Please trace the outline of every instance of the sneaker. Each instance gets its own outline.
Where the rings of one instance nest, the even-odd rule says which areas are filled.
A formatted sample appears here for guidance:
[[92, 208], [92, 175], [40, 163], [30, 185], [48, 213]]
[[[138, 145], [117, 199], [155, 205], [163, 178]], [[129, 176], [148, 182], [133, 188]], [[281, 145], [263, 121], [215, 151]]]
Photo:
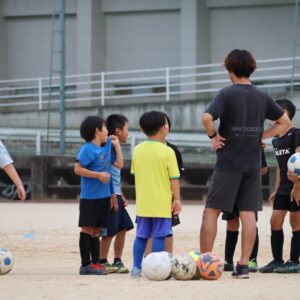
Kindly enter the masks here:
[[232, 272], [234, 269], [234, 264], [232, 263], [228, 263], [225, 259], [224, 262], [224, 271], [228, 271]]
[[283, 263], [283, 262], [272, 260], [274, 261], [272, 261], [265, 266], [260, 268], [259, 267], [259, 272], [264, 273], [273, 273], [274, 269], [280, 267]]
[[248, 264], [249, 272], [257, 272], [258, 270], [258, 265], [256, 260], [254, 259], [253, 259], [249, 261]]
[[106, 268], [102, 269], [96, 264], [91, 264], [87, 266], [81, 266], [79, 270], [79, 274], [82, 275], [106, 275], [107, 273], [105, 269]]
[[249, 270], [248, 265], [243, 265], [237, 264], [235, 269], [232, 273], [232, 276], [238, 279], [244, 279], [249, 278]]
[[299, 273], [300, 271], [299, 267], [300, 268], [299, 264], [296, 263], [291, 261], [292, 260], [288, 260], [287, 262], [282, 264], [279, 266], [275, 268], [273, 272], [278, 273]]
[[119, 262], [114, 263], [110, 266], [118, 268], [117, 269], [117, 273], [122, 274], [124, 274], [129, 273], [129, 269], [126, 267], [124, 265], [122, 261], [117, 261]]
[[130, 274], [132, 278], [140, 278], [141, 276], [141, 269], [138, 268], [134, 266], [133, 269], [132, 269]]
[[108, 274], [115, 273], [119, 272], [118, 271], [118, 267], [114, 266], [110, 264], [108, 263], [110, 262], [106, 262], [102, 264], [105, 268]]

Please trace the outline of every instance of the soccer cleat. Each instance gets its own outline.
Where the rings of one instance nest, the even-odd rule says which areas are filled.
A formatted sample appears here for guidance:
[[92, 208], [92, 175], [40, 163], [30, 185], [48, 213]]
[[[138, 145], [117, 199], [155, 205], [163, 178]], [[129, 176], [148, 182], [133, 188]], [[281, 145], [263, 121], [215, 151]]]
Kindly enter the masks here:
[[260, 268], [259, 267], [259, 272], [264, 273], [273, 273], [274, 269], [278, 268], [279, 267], [283, 264], [283, 260], [282, 262], [273, 260], [274, 261], [272, 261], [265, 266]]
[[102, 264], [105, 268], [108, 274], [115, 273], [119, 272], [118, 271], [118, 267], [112, 265], [107, 262], [106, 262]]
[[117, 261], [119, 262], [114, 263], [110, 266], [115, 267], [117, 268], [117, 272], [116, 273], [120, 274], [124, 274], [129, 273], [129, 269], [126, 267], [124, 265], [122, 261]]
[[132, 278], [140, 278], [141, 276], [141, 269], [138, 268], [134, 266], [133, 269], [132, 269], [130, 274]]
[[273, 272], [278, 273], [299, 273], [300, 271], [300, 265], [296, 263], [291, 261], [292, 260], [288, 260], [287, 262], [282, 264], [279, 266], [275, 268]]
[[249, 272], [257, 272], [258, 270], [258, 265], [256, 260], [254, 259], [253, 259], [249, 261], [248, 264]]
[[233, 272], [232, 271], [234, 270], [234, 266], [233, 262], [231, 263], [230, 263], [225, 260], [224, 261], [224, 271], [228, 272], [227, 271]]
[[87, 266], [81, 266], [79, 270], [79, 274], [82, 275], [106, 275], [107, 273], [105, 269], [101, 268], [96, 264], [90, 264]]
[[237, 264], [235, 269], [232, 273], [232, 275], [234, 278], [241, 279], [245, 279], [249, 278], [249, 270], [248, 265], [243, 265]]

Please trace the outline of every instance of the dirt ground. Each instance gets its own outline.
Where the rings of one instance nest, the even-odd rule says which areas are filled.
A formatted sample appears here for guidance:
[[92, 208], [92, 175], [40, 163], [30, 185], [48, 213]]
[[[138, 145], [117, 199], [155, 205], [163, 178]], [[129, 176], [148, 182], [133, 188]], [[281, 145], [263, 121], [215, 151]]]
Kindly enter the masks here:
[[[231, 278], [230, 273], [224, 273], [218, 281], [177, 281], [173, 279], [162, 282], [151, 282], [144, 278], [132, 280], [128, 274], [113, 274], [105, 276], [80, 276], [78, 273], [80, 261], [78, 245], [78, 236], [79, 230], [77, 226], [78, 212], [78, 203], [23, 203], [15, 202], [0, 202], [0, 247], [7, 248], [14, 254], [15, 262], [13, 270], [8, 274], [0, 277], [0, 299], [63, 299], [134, 299], [248, 299], [300, 299], [299, 285], [300, 274], [281, 275], [277, 274], [252, 274], [250, 279], [239, 280]], [[181, 253], [199, 249], [199, 230], [202, 216], [203, 204], [194, 202], [196, 204], [186, 204], [181, 215], [181, 224], [174, 228], [175, 236], [174, 253]], [[260, 236], [259, 261], [260, 266], [266, 263], [271, 259], [269, 218], [271, 213], [271, 208], [267, 206], [259, 215], [258, 227]], [[225, 222], [220, 220], [218, 234], [215, 245], [214, 252], [224, 255]], [[135, 229], [128, 233], [123, 259], [127, 266], [132, 266], [132, 247]], [[285, 242], [284, 249], [285, 259], [288, 259], [291, 233], [287, 219], [285, 225]], [[127, 208], [134, 219], [135, 211], [134, 203]], [[239, 243], [236, 254], [236, 260], [239, 254]]]

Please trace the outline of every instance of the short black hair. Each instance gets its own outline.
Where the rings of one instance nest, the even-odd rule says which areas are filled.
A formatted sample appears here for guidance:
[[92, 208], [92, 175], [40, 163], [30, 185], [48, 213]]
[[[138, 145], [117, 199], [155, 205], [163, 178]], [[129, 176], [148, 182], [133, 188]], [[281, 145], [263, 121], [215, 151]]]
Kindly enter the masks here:
[[147, 136], [151, 136], [156, 134], [157, 132], [158, 134], [159, 129], [165, 125], [166, 121], [166, 117], [164, 113], [163, 112], [155, 111], [151, 111], [149, 112], [145, 112], [141, 117], [139, 121], [140, 126], [143, 131]]
[[295, 115], [296, 111], [296, 106], [288, 99], [284, 99], [286, 98], [282, 99], [276, 100], [276, 102], [282, 109], [287, 110], [290, 120], [292, 120]]
[[256, 62], [251, 52], [244, 50], [238, 49], [234, 49], [227, 55], [225, 59], [224, 64], [227, 70], [228, 71], [233, 73], [239, 78], [246, 77], [244, 78], [249, 78], [256, 68]]
[[172, 127], [171, 121], [169, 117], [166, 113], [163, 113], [166, 119], [169, 126], [169, 132], [171, 129], [171, 125]]
[[97, 127], [101, 132], [103, 128], [103, 125], [105, 125], [105, 123], [104, 119], [98, 116], [89, 116], [85, 118], [81, 124], [80, 129], [80, 134], [83, 139], [87, 142], [89, 142], [93, 140], [95, 136], [95, 134]]
[[106, 120], [106, 125], [108, 130], [108, 134], [111, 135], [115, 135], [116, 129], [123, 129], [123, 128], [127, 122], [128, 124], [128, 120], [125, 116], [118, 114], [112, 114], [108, 116]]

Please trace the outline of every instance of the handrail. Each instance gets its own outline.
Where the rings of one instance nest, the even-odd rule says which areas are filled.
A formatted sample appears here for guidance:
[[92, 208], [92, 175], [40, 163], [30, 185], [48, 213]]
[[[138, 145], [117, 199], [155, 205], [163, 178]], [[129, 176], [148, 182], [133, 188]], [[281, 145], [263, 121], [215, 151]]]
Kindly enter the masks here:
[[[159, 97], [163, 100], [168, 101], [172, 101], [176, 95], [185, 95], [197, 99], [197, 95], [207, 94], [207, 98], [230, 82], [227, 73], [221, 63], [199, 65], [133, 70], [113, 71], [85, 74], [71, 74], [66, 76], [66, 102], [91, 101], [97, 101], [102, 107], [109, 101], [114, 101], [114, 99], [121, 99], [124, 101], [129, 98], [135, 99], [140, 98], [147, 102], [147, 97]], [[12, 107], [32, 105], [31, 109], [41, 110], [46, 108], [46, 104], [48, 100], [47, 96], [49, 92], [49, 77], [40, 77], [38, 78], [30, 78], [7, 80], [0, 80], [0, 107]], [[288, 90], [291, 83], [292, 65], [293, 57], [285, 57], [281, 58], [277, 58], [257, 60], [258, 67], [252, 78], [253, 81], [258, 81], [257, 86], [265, 89], [282, 88]], [[55, 90], [52, 93], [53, 96], [52, 103], [59, 103], [59, 92]], [[300, 73], [296, 73], [294, 86], [299, 86], [300, 78]], [[58, 89], [58, 77], [53, 77], [54, 82], [52, 89]], [[300, 60], [300, 57], [295, 57], [295, 60]]]

